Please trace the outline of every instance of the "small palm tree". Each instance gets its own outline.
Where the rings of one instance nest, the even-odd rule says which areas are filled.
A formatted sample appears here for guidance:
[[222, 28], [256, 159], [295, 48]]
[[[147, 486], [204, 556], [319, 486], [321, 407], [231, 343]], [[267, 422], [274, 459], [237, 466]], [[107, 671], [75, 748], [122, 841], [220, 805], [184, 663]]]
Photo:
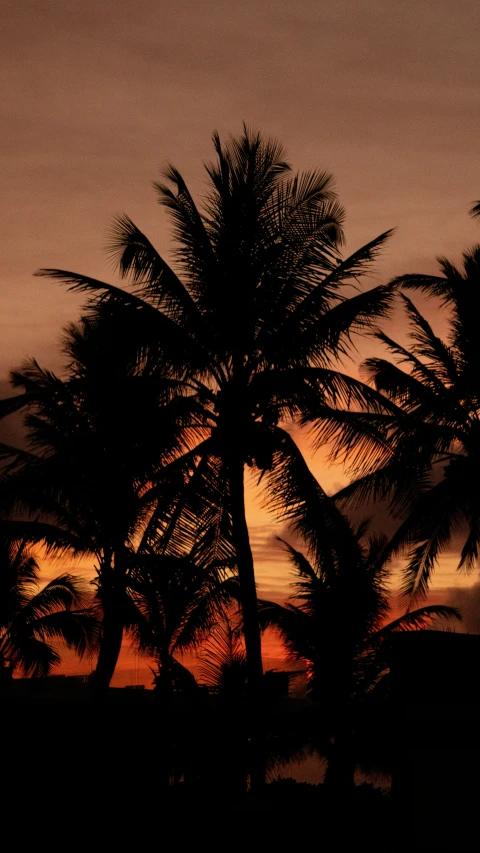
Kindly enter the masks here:
[[334, 703], [336, 697], [360, 696], [372, 690], [385, 665], [379, 653], [388, 634], [394, 631], [415, 630], [428, 627], [436, 618], [460, 617], [457, 610], [443, 605], [431, 605], [408, 611], [399, 618], [384, 624], [390, 608], [390, 597], [387, 591], [388, 566], [383, 562], [383, 555], [389, 552], [387, 539], [373, 538], [366, 543], [358, 542], [358, 558], [345, 573], [339, 571], [333, 579], [320, 565], [313, 565], [302, 552], [285, 543], [297, 576], [290, 601], [284, 605], [263, 600], [260, 605], [262, 627], [272, 627], [279, 631], [290, 657], [306, 664], [309, 694], [314, 699]]
[[238, 618], [229, 616], [225, 613], [223, 619], [215, 625], [203, 647], [199, 655], [199, 680], [225, 700], [240, 701], [246, 692], [247, 676], [245, 648], [241, 638], [241, 631]]
[[[116, 222], [112, 248], [120, 273], [135, 286], [131, 292], [74, 272], [47, 269], [40, 272], [88, 293], [97, 304], [119, 305], [129, 314], [136, 329], [142, 324], [144, 349], [154, 356], [162, 352], [175, 376], [184, 383], [204, 436], [188, 458], [197, 468], [184, 503], [185, 517], [175, 530], [188, 541], [190, 518], [195, 531], [199, 491], [208, 492], [203, 510], [210, 512], [217, 505], [218, 517], [229, 525], [238, 567], [249, 679], [252, 690], [261, 684], [262, 664], [254, 568], [245, 514], [244, 464], [256, 467], [260, 472], [279, 465], [293, 451], [291, 438], [279, 424], [312, 410], [316, 419], [327, 402], [365, 403], [365, 399], [375, 399], [372, 391], [339, 372], [332, 374], [331, 363], [349, 350], [351, 333], [361, 332], [388, 311], [393, 287], [381, 286], [355, 294], [343, 285], [356, 282], [388, 238], [385, 232], [345, 260], [341, 260], [343, 210], [338, 203], [330, 174], [319, 171], [293, 174], [280, 144], [244, 129], [244, 133], [223, 145], [216, 133], [213, 139], [217, 162], [206, 165], [208, 190], [201, 209], [196, 205], [181, 174], [170, 165], [163, 171], [165, 182], [155, 184], [159, 199], [170, 215], [176, 240], [175, 269], [160, 256], [149, 240], [126, 215]], [[208, 488], [215, 483], [216, 499], [209, 498]], [[188, 506], [188, 495], [197, 501], [195, 511]]]
[[8, 680], [18, 668], [25, 677], [46, 677], [61, 661], [60, 654], [52, 643], [62, 643], [82, 657], [86, 653], [93, 652], [98, 643], [99, 625], [94, 610], [86, 606], [88, 599], [79, 581], [69, 574], [64, 574], [52, 580], [41, 589], [39, 578], [39, 568], [33, 555], [25, 540], [14, 540], [2, 530], [0, 534], [0, 676], [3, 681]]
[[198, 546], [187, 556], [178, 556], [170, 554], [141, 553], [136, 556], [134, 572], [130, 575], [128, 593], [138, 613], [129, 630], [134, 643], [142, 654], [147, 654], [155, 659], [157, 666], [155, 677], [156, 686], [161, 696], [167, 699], [174, 690], [189, 690], [196, 684], [194, 676], [178, 659], [183, 653], [196, 650], [202, 642], [208, 637], [229, 604], [233, 595], [238, 594], [236, 578], [226, 576], [224, 566], [206, 565], [197, 557]]
[[[374, 692], [388, 671], [385, 643], [390, 633], [426, 628], [436, 619], [460, 618], [457, 610], [446, 606], [432, 605], [407, 612], [395, 620], [387, 622], [391, 602], [387, 586], [388, 566], [392, 551], [391, 543], [385, 538], [368, 537], [366, 523], [355, 530], [326, 495], [316, 505], [318, 520], [315, 528], [311, 529], [306, 554], [285, 542], [296, 576], [291, 600], [284, 605], [267, 601], [261, 602], [260, 612], [262, 628], [272, 627], [279, 633], [291, 658], [306, 663], [309, 695], [320, 705], [324, 731], [335, 741], [329, 756], [330, 777], [337, 775], [353, 782], [353, 763], [348, 749], [342, 757], [342, 745], [348, 742], [358, 719], [359, 708]], [[330, 534], [326, 532], [328, 522]]]

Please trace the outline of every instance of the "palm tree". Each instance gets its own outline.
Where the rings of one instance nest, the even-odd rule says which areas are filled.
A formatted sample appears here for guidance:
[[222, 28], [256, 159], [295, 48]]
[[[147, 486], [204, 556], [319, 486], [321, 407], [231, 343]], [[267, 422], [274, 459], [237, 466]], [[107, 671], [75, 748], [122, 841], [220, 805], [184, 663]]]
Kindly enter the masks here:
[[[228, 527], [235, 549], [239, 576], [250, 686], [255, 692], [263, 675], [253, 559], [245, 516], [244, 467], [246, 463], [261, 472], [284, 461], [296, 449], [290, 437], [279, 424], [297, 417], [315, 402], [315, 418], [322, 406], [340, 401], [363, 405], [376, 395], [348, 376], [331, 372], [331, 362], [348, 352], [352, 332], [361, 332], [388, 311], [393, 288], [386, 285], [353, 294], [343, 285], [356, 282], [388, 238], [384, 233], [343, 261], [341, 257], [343, 210], [338, 203], [330, 174], [318, 171], [293, 174], [280, 145], [246, 129], [223, 145], [216, 133], [213, 138], [217, 161], [206, 166], [208, 189], [201, 209], [196, 205], [181, 174], [171, 165], [163, 171], [164, 182], [155, 184], [160, 204], [166, 207], [175, 231], [175, 270], [159, 254], [149, 240], [126, 215], [116, 220], [111, 249], [121, 275], [134, 286], [128, 291], [83, 275], [62, 270], [43, 270], [39, 273], [66, 283], [73, 289], [89, 292], [96, 304], [121, 305], [137, 324], [143, 323], [143, 345], [148, 352], [162, 353], [200, 411], [197, 423], [207, 431], [190, 457], [199, 463], [184, 500], [183, 523], [175, 529], [189, 547], [189, 520], [195, 528], [199, 507], [189, 508], [189, 497], [206, 492], [210, 525]], [[207, 495], [212, 484], [222, 499], [220, 507]]]
[[224, 618], [215, 625], [201, 651], [199, 655], [199, 678], [201, 682], [219, 695], [221, 699], [229, 700], [237, 703], [244, 697], [247, 680], [246, 658], [245, 649], [241, 639], [241, 632], [237, 618], [233, 615], [224, 614]]
[[94, 684], [99, 695], [107, 689], [115, 668], [126, 624], [132, 619], [132, 603], [127, 594], [127, 583], [142, 536], [147, 541], [156, 524], [157, 513], [165, 510], [166, 495], [183, 486], [172, 474], [169, 482], [157, 479], [174, 456], [185, 451], [180, 410], [174, 398], [175, 384], [159, 372], [157, 363], [138, 355], [134, 325], [117, 311], [104, 310], [68, 329], [64, 345], [69, 361], [65, 380], [41, 368], [34, 360], [26, 364], [23, 371], [12, 374], [12, 384], [24, 393], [2, 402], [4, 414], [22, 407], [27, 410], [24, 421], [28, 450], [1, 445], [1, 454], [7, 464], [0, 479], [1, 510], [16, 519], [16, 529], [31, 542], [44, 541], [49, 550], [93, 557], [98, 575], [98, 593], [103, 613], [102, 637]]
[[262, 628], [272, 627], [280, 634], [290, 659], [305, 662], [309, 695], [320, 706], [324, 732], [333, 740], [328, 750], [329, 766], [327, 778], [334, 783], [353, 784], [354, 765], [350, 741], [352, 733], [358, 723], [360, 708], [377, 690], [388, 669], [385, 645], [391, 632], [425, 629], [436, 619], [460, 618], [458, 611], [447, 606], [431, 605], [407, 612], [393, 621], [387, 622], [390, 606], [390, 597], [387, 584], [392, 547], [386, 537], [368, 537], [368, 524], [362, 524], [355, 530], [328, 497], [323, 494], [323, 501], [316, 501], [317, 523], [309, 532], [306, 554], [284, 541], [295, 573], [292, 598], [284, 605], [268, 601], [259, 603]]
[[226, 576], [226, 569], [221, 565], [208, 565], [196, 557], [201, 548], [197, 546], [189, 555], [157, 554], [153, 551], [138, 553], [134, 561], [135, 567], [129, 578], [128, 593], [137, 609], [137, 616], [130, 628], [130, 634], [139, 651], [155, 659], [157, 666], [155, 677], [156, 688], [164, 699], [168, 700], [173, 690], [191, 689], [196, 684], [194, 676], [177, 658], [183, 653], [196, 650], [210, 634], [237, 591], [236, 578]]
[[366, 369], [377, 390], [384, 395], [389, 412], [380, 426], [380, 418], [376, 418], [380, 438], [377, 444], [377, 463], [374, 469], [342, 491], [338, 497], [361, 501], [373, 494], [376, 499], [386, 499], [403, 520], [396, 533], [396, 548], [409, 548], [403, 590], [406, 596], [425, 596], [439, 554], [461, 535], [459, 568], [472, 569], [477, 563], [480, 540], [480, 503], [478, 499], [477, 473], [480, 469], [479, 447], [480, 425], [480, 351], [478, 343], [477, 317], [480, 304], [480, 245], [463, 255], [463, 269], [459, 269], [446, 259], [440, 259], [441, 276], [408, 275], [396, 280], [397, 284], [437, 297], [448, 310], [449, 327], [446, 339], [442, 340], [408, 297], [402, 297], [411, 328], [411, 347], [405, 347], [379, 331], [377, 337], [393, 355], [397, 364], [382, 358], [368, 358]]
[[39, 569], [33, 554], [25, 541], [13, 539], [3, 528], [0, 533], [0, 677], [4, 684], [18, 667], [26, 677], [46, 677], [61, 660], [59, 652], [52, 643], [61, 642], [81, 656], [97, 647], [99, 625], [94, 610], [86, 606], [88, 599], [79, 581], [69, 574], [64, 574], [52, 580], [41, 588], [39, 580]]

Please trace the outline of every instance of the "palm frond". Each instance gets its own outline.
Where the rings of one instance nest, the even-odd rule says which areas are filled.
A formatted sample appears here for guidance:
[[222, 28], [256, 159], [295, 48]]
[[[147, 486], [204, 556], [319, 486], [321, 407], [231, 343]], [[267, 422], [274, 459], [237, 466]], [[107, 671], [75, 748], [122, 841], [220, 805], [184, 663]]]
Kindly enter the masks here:
[[389, 414], [352, 411], [325, 406], [310, 409], [302, 419], [305, 425], [309, 424], [315, 450], [325, 445], [329, 447], [329, 461], [343, 463], [346, 467], [347, 473], [356, 477], [361, 477], [365, 471], [372, 471], [391, 463], [393, 458], [392, 432], [396, 425], [395, 419]]
[[446, 383], [455, 383], [458, 377], [457, 364], [451, 352], [441, 339], [436, 335], [428, 322], [422, 315], [411, 300], [403, 294], [401, 296], [414, 330], [412, 336], [414, 342], [412, 353], [425, 359], [435, 366], [436, 373]]
[[275, 602], [259, 600], [259, 617], [262, 630], [273, 629], [280, 637], [290, 658], [296, 660], [312, 661], [316, 654], [314, 628], [311, 616], [300, 608], [292, 604], [282, 605]]
[[140, 295], [90, 277], [68, 271], [51, 269], [42, 269], [36, 272], [36, 276], [52, 278], [67, 285], [69, 290], [89, 293], [89, 305], [94, 307], [105, 303], [129, 311], [132, 319], [137, 323], [141, 321], [144, 337], [144, 346], [152, 346], [154, 350], [166, 351], [175, 364], [188, 354], [203, 365], [206, 357], [196, 341], [182, 326], [175, 323], [171, 317], [159, 310], [153, 302], [143, 299]]
[[186, 321], [203, 322], [195, 303], [185, 286], [143, 233], [137, 227], [126, 214], [117, 217], [112, 228], [110, 251], [118, 266], [121, 276], [130, 278], [133, 284], [140, 285], [142, 296], [151, 297], [155, 307], [181, 325]]
[[408, 611], [376, 632], [376, 637], [384, 637], [393, 632], [402, 631], [421, 630], [429, 628], [438, 620], [446, 620], [455, 619], [461, 621], [462, 617], [459, 609], [444, 605], [428, 605], [412, 611]]
[[416, 506], [403, 525], [403, 536], [419, 543], [410, 550], [401, 590], [402, 595], [412, 600], [426, 595], [430, 579], [440, 552], [450, 543], [455, 532], [459, 530], [464, 520], [462, 509], [453, 501], [448, 482], [442, 481], [422, 495], [422, 502]]
[[85, 609], [78, 610], [61, 610], [45, 614], [37, 619], [34, 626], [35, 634], [44, 641], [56, 640], [66, 645], [69, 649], [73, 649], [81, 659], [85, 654], [93, 654], [99, 650], [101, 634], [101, 626], [96, 609]]
[[285, 431], [277, 427], [272, 432], [272, 444], [274, 448], [273, 466], [261, 474], [266, 487], [265, 504], [277, 517], [290, 524], [305, 540], [315, 562], [323, 567], [326, 572], [331, 571], [341, 544], [343, 550], [354, 544], [352, 533], [346, 519], [326, 494], [313, 476], [292, 437]]
[[198, 656], [198, 672], [200, 682], [211, 688], [226, 692], [242, 690], [245, 684], [246, 676], [246, 659], [245, 650], [240, 638], [240, 632], [231, 619], [227, 618], [213, 629], [210, 636]]
[[470, 215], [474, 218], [476, 219], [480, 218], [480, 201], [475, 201], [477, 202], [474, 202], [472, 207], [470, 211]]
[[361, 334], [370, 328], [376, 320], [387, 317], [393, 305], [394, 293], [392, 286], [387, 284], [372, 288], [342, 301], [333, 306], [316, 322], [306, 327], [303, 331], [301, 343], [312, 363], [321, 366], [328, 357], [338, 358], [345, 355], [351, 350], [352, 345], [351, 334]]
[[446, 277], [423, 274], [407, 274], [393, 278], [391, 284], [395, 287], [401, 287], [407, 289], [419, 290], [429, 296], [438, 297], [444, 306], [452, 301], [453, 294], [451, 285]]
[[[331, 272], [316, 274], [314, 268], [305, 267], [302, 271], [311, 284], [305, 296], [290, 307], [284, 306], [282, 318], [278, 322], [270, 320], [273, 331], [262, 344], [265, 354], [274, 361], [281, 364], [287, 353], [291, 352], [293, 340], [301, 347], [301, 352], [311, 357], [317, 351], [317, 360], [320, 356], [320, 346], [330, 341], [333, 348], [338, 347], [347, 332], [348, 314], [362, 330], [368, 323], [368, 304], [372, 311], [371, 321], [376, 317], [384, 316], [390, 304], [394, 285], [384, 285], [353, 298], [350, 310], [347, 306], [340, 311], [340, 305], [347, 305], [351, 300], [339, 297], [337, 291], [347, 283], [358, 278], [364, 274], [390, 235], [389, 230], [358, 250], [346, 259], [332, 265]], [[329, 312], [337, 309], [338, 324], [328, 322]], [[316, 332], [318, 323], [321, 331]], [[304, 341], [305, 334], [309, 340]]]
[[290, 560], [296, 571], [299, 577], [315, 582], [318, 578], [316, 570], [302, 552], [296, 549], [285, 540], [280, 537], [277, 537], [278, 541], [281, 542], [290, 557]]
[[49, 676], [53, 668], [59, 664], [61, 660], [59, 653], [50, 645], [32, 635], [28, 636], [14, 637], [9, 638], [9, 642], [1, 649], [6, 659], [10, 660], [14, 667], [20, 667], [24, 677], [40, 678]]
[[86, 602], [86, 592], [80, 580], [72, 575], [64, 574], [53, 579], [42, 588], [36, 595], [31, 598], [22, 612], [22, 621], [26, 624], [34, 624], [40, 619], [50, 614], [52, 609], [61, 608], [66, 611], [84, 606]]

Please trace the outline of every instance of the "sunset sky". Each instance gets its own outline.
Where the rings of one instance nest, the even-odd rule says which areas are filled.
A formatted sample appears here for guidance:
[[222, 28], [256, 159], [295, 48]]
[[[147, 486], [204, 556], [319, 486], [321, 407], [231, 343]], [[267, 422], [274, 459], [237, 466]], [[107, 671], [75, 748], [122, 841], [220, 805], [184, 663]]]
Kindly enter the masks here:
[[[347, 250], [353, 250], [391, 226], [397, 229], [369, 284], [404, 272], [435, 272], [435, 257], [443, 253], [458, 262], [462, 250], [480, 240], [480, 227], [467, 216], [470, 205], [480, 197], [479, 153], [480, 78], [480, 5], [477, 0], [338, 0], [326, 4], [315, 0], [205, 0], [196, 3], [179, 0], [3, 0], [0, 12], [2, 71], [2, 216], [0, 388], [4, 391], [9, 370], [31, 354], [48, 367], [59, 369], [58, 339], [63, 325], [79, 316], [81, 299], [49, 281], [31, 277], [38, 267], [58, 267], [115, 280], [104, 250], [112, 217], [124, 210], [168, 258], [171, 244], [164, 216], [150, 187], [164, 161], [175, 163], [198, 198], [205, 186], [201, 163], [212, 156], [211, 132], [239, 133], [242, 121], [282, 140], [295, 169], [318, 167], [333, 172], [341, 201], [346, 207]], [[252, 494], [249, 513], [261, 589], [278, 593], [285, 587], [286, 569], [273, 547], [271, 522]], [[437, 588], [472, 585], [476, 579], [453, 575], [454, 556], [446, 555], [434, 582]], [[328, 490], [345, 481], [342, 471], [325, 469], [320, 457], [311, 465]], [[392, 322], [402, 331], [399, 316]]]

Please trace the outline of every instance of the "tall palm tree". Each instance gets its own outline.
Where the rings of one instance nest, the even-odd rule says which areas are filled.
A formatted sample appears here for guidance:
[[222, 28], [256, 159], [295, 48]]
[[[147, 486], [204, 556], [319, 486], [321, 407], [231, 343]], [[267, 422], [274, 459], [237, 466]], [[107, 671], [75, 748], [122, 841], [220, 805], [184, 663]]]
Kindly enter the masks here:
[[439, 554], [461, 536], [459, 567], [469, 570], [477, 564], [480, 541], [480, 506], [477, 477], [480, 466], [479, 448], [480, 428], [480, 352], [477, 319], [480, 306], [480, 245], [463, 254], [463, 268], [458, 268], [446, 259], [439, 259], [442, 276], [408, 275], [397, 279], [396, 283], [438, 298], [448, 311], [449, 326], [446, 338], [442, 340], [408, 297], [402, 297], [411, 329], [411, 346], [403, 346], [380, 331], [377, 336], [395, 358], [396, 364], [383, 358], [369, 358], [366, 363], [366, 369], [377, 390], [384, 396], [389, 409], [383, 420], [373, 417], [378, 427], [378, 441], [370, 440], [371, 459], [377, 457], [376, 468], [340, 492], [338, 497], [361, 500], [373, 495], [377, 498], [389, 500], [392, 508], [403, 520], [396, 533], [396, 547], [409, 549], [404, 581], [404, 594], [412, 597], [425, 595]]
[[[369, 537], [366, 522], [354, 529], [329, 498], [323, 494], [323, 499], [314, 505], [318, 520], [310, 531], [305, 553], [285, 542], [295, 574], [291, 599], [284, 604], [266, 601], [259, 603], [262, 628], [272, 627], [279, 633], [291, 658], [306, 664], [309, 694], [320, 706], [324, 732], [335, 741], [329, 750], [329, 780], [353, 784], [354, 763], [349, 742], [358, 720], [361, 707], [373, 694], [388, 671], [388, 659], [384, 645], [392, 632], [421, 629], [430, 626], [435, 619], [460, 618], [457, 610], [446, 606], [431, 605], [408, 612], [388, 623], [391, 598], [387, 586], [392, 548], [386, 537]], [[311, 517], [306, 521], [307, 530], [311, 523]]]
[[42, 587], [39, 580], [39, 568], [33, 554], [25, 541], [13, 539], [3, 528], [0, 532], [0, 677], [3, 682], [11, 677], [17, 668], [27, 677], [47, 677], [62, 658], [52, 642], [64, 644], [81, 656], [96, 649], [99, 625], [94, 610], [86, 606], [88, 598], [79, 581], [69, 574], [64, 574], [52, 580]]
[[263, 471], [289, 455], [293, 442], [279, 424], [306, 411], [308, 402], [316, 403], [315, 418], [320, 403], [336, 401], [363, 403], [374, 394], [341, 373], [331, 374], [331, 362], [348, 352], [352, 332], [361, 332], [389, 310], [392, 288], [384, 285], [354, 294], [343, 285], [356, 282], [385, 242], [388, 232], [379, 236], [345, 260], [341, 260], [343, 210], [338, 203], [330, 174], [318, 171], [293, 174], [280, 145], [246, 129], [223, 145], [216, 133], [213, 138], [217, 161], [206, 165], [208, 188], [201, 207], [197, 206], [181, 174], [170, 165], [163, 172], [164, 181], [155, 185], [160, 204], [166, 208], [173, 225], [175, 241], [174, 268], [167, 263], [148, 239], [126, 215], [116, 221], [111, 248], [120, 273], [134, 287], [130, 291], [66, 270], [43, 270], [39, 273], [67, 283], [72, 289], [87, 291], [96, 304], [121, 305], [137, 323], [143, 323], [145, 348], [162, 355], [170, 364], [175, 376], [186, 384], [191, 399], [203, 412], [198, 421], [207, 429], [193, 454], [199, 467], [184, 500], [185, 516], [178, 530], [188, 540], [190, 518], [195, 528], [197, 510], [188, 509], [188, 499], [216, 483], [217, 494], [225, 498], [215, 517], [215, 501], [207, 499], [211, 525], [228, 525], [236, 552], [250, 684], [255, 691], [263, 674], [253, 561], [245, 515], [244, 484], [245, 463]]
[[186, 449], [181, 412], [175, 400], [171, 382], [147, 356], [139, 358], [132, 322], [107, 308], [69, 328], [64, 344], [69, 360], [65, 379], [41, 368], [34, 360], [26, 364], [23, 371], [12, 374], [12, 383], [24, 393], [2, 402], [3, 414], [24, 407], [27, 451], [2, 445], [1, 453], [6, 465], [0, 479], [0, 505], [3, 513], [15, 518], [18, 531], [30, 541], [44, 541], [50, 550], [92, 556], [98, 576], [98, 593], [103, 612], [102, 637], [94, 682], [97, 693], [104, 692], [111, 680], [119, 654], [125, 626], [132, 617], [127, 582], [141, 537], [148, 539], [158, 511], [165, 509], [165, 495], [172, 495], [173, 482], [157, 481], [166, 464]]

